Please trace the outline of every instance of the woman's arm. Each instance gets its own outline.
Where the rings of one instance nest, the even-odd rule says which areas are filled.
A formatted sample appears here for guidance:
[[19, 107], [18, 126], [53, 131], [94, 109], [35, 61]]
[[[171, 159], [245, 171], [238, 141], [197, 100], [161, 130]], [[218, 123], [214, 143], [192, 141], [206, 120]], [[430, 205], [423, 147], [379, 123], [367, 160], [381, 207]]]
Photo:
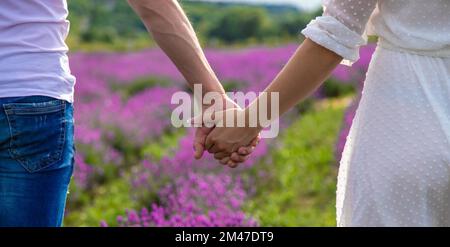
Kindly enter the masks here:
[[[328, 77], [333, 69], [344, 59], [347, 65], [359, 59], [359, 47], [367, 43], [363, 36], [366, 25], [377, 5], [379, 0], [356, 1], [352, 0], [329, 0], [324, 2], [324, 14], [312, 21], [302, 32], [307, 38], [300, 47], [283, 70], [266, 90], [268, 98], [268, 111], [271, 103], [270, 93], [279, 92], [279, 114], [283, 113], [310, 94]], [[210, 133], [205, 144], [209, 152], [215, 153], [217, 159], [247, 143], [249, 138], [259, 131], [262, 126], [255, 128], [217, 128]], [[260, 98], [244, 111], [227, 111], [234, 114], [239, 114], [248, 118], [252, 109], [263, 102]], [[223, 116], [218, 116], [214, 122], [222, 121]], [[236, 164], [229, 163], [232, 168]], [[236, 158], [234, 153], [231, 158]]]
[[[301, 45], [286, 65], [274, 80], [264, 91], [268, 95], [274, 92], [279, 93], [279, 114], [281, 115], [290, 109], [299, 102], [307, 97], [313, 92], [329, 77], [331, 73], [342, 60], [342, 57], [331, 51], [315, 43], [309, 39], [306, 39]], [[249, 106], [254, 107], [261, 103], [259, 98]], [[268, 97], [267, 103], [269, 107], [266, 109], [270, 110], [271, 97]], [[246, 112], [248, 115], [249, 111], [247, 108]], [[271, 114], [269, 111], [269, 117]]]
[[[326, 80], [338, 64], [342, 61], [342, 57], [331, 51], [315, 43], [307, 38], [301, 45], [283, 69], [268, 87], [264, 91], [269, 96], [265, 102], [259, 97], [243, 111], [235, 111], [235, 114], [243, 114], [246, 118], [246, 127], [216, 127], [207, 137], [205, 146], [210, 152], [215, 154], [215, 159], [222, 159], [229, 155], [240, 147], [248, 145], [255, 136], [266, 126], [250, 127], [248, 125], [250, 116], [253, 108], [257, 108], [263, 101], [267, 105], [266, 109], [270, 110], [272, 102], [271, 93], [279, 93], [279, 115], [283, 114], [303, 99], [310, 95], [314, 91]], [[223, 117], [227, 114], [220, 114], [221, 116], [216, 117], [217, 121], [224, 121]], [[273, 115], [270, 111], [267, 116]], [[230, 162], [231, 167], [236, 165]], [[231, 157], [235, 160], [239, 157]], [[272, 116], [271, 121], [275, 120]]]

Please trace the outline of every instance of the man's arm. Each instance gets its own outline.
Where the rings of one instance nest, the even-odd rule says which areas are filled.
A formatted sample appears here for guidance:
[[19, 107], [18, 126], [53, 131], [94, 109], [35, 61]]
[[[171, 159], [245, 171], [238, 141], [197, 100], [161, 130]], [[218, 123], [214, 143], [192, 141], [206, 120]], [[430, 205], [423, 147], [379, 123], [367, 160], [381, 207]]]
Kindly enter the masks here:
[[[210, 92], [217, 92], [221, 94], [223, 103], [223, 107], [232, 105], [237, 108], [238, 106], [227, 97], [223, 88], [208, 62], [202, 50], [194, 30], [183, 10], [176, 0], [128, 0], [129, 4], [140, 17], [148, 30], [150, 32], [157, 43], [173, 62], [184, 77], [192, 90], [195, 84], [202, 84], [203, 94]], [[194, 140], [195, 157], [198, 159], [202, 157], [204, 150], [204, 144], [207, 136], [211, 130], [205, 127], [197, 128]], [[257, 142], [257, 137], [250, 146], [243, 147], [245, 155], [236, 155], [235, 162], [243, 162], [252, 151]], [[209, 106], [203, 105], [203, 110]], [[232, 102], [228, 105], [225, 101]]]
[[224, 94], [225, 92], [218, 79], [209, 64], [201, 48], [195, 33], [187, 17], [176, 0], [128, 0], [130, 5], [140, 17], [151, 34], [157, 43], [170, 58], [187, 81], [192, 90], [194, 84], [202, 84], [203, 92], [218, 92]]

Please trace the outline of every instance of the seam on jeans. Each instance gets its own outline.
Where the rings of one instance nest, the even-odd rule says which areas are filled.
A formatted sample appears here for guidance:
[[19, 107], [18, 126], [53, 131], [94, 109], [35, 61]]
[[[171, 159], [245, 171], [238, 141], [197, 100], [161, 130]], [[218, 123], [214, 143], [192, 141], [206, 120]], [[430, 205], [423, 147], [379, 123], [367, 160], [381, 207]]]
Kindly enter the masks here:
[[[9, 145], [8, 151], [12, 159], [20, 163], [20, 161], [16, 160], [12, 152], [12, 148], [13, 134], [12, 127], [10, 119], [8, 112], [5, 108], [5, 105], [3, 105], [3, 110], [4, 108], [5, 115], [7, 119], [9, 131], [10, 132]], [[26, 169], [28, 172], [32, 172], [27, 167], [22, 165], [22, 167]]]
[[[66, 141], [66, 131], [67, 125], [66, 112], [67, 104], [66, 106], [66, 101], [63, 101], [63, 112], [62, 114], [63, 116], [60, 133], [60, 139], [62, 139], [62, 140], [59, 145], [58, 150], [59, 154], [59, 158], [55, 162], [59, 161], [63, 158], [64, 148]], [[46, 166], [47, 167], [51, 165]]]
[[[61, 110], [65, 107], [65, 101], [63, 100], [50, 100], [50, 101], [31, 103], [9, 103], [3, 104], [6, 113], [11, 114], [19, 115], [38, 114], [52, 113]], [[28, 109], [31, 108], [33, 109]]]

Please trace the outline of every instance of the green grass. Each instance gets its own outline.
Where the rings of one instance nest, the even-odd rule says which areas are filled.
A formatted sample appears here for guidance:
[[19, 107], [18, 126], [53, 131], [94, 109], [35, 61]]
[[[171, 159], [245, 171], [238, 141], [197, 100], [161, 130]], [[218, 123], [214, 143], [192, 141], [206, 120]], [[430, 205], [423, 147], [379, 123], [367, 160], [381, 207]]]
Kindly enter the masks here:
[[281, 146], [271, 153], [271, 164], [264, 164], [260, 167], [268, 176], [256, 182], [257, 190], [256, 196], [248, 203], [246, 211], [258, 219], [262, 226], [335, 226], [335, 197], [337, 168], [334, 153], [334, 146], [340, 129], [345, 107], [343, 103], [339, 101], [334, 102], [330, 101], [318, 104], [285, 130], [280, 138]]
[[176, 129], [175, 131], [168, 133], [160, 137], [158, 141], [152, 143], [146, 146], [142, 149], [142, 156], [147, 157], [149, 157], [154, 160], [158, 161], [165, 156], [166, 156], [175, 148], [176, 148], [179, 143], [179, 141], [186, 133], [185, 129], [179, 128], [181, 129]]
[[[125, 214], [125, 209], [136, 209], [136, 204], [130, 197], [131, 186], [128, 180], [119, 178], [105, 185], [99, 187], [93, 192], [94, 196], [90, 197], [89, 203], [82, 208], [75, 211], [67, 210], [64, 220], [64, 226], [75, 226], [79, 227], [90, 226], [99, 226], [102, 219], [109, 223], [116, 223], [116, 216]], [[69, 201], [70, 199], [70, 193], [69, 195]]]

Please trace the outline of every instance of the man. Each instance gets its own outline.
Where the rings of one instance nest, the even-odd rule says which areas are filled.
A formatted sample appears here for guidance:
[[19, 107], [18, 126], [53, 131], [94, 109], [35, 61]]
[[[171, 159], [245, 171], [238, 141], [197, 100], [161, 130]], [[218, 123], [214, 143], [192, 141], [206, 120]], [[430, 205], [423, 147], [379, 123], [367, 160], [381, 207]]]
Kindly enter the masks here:
[[[0, 113], [0, 226], [58, 226], [62, 224], [67, 191], [74, 165], [73, 116], [73, 101], [75, 78], [71, 75], [67, 55], [68, 49], [65, 43], [69, 28], [67, 4], [66, 0], [21, 1], [13, 0], [1, 0], [0, 5], [0, 105], [3, 109]], [[131, 6], [141, 18], [156, 41], [175, 64], [191, 87], [196, 83], [202, 84], [203, 93], [218, 92], [220, 96], [217, 100], [230, 102], [205, 57], [189, 21], [176, 0], [128, 0]], [[200, 158], [203, 154], [206, 137], [211, 129], [198, 127], [194, 143], [195, 157]], [[238, 162], [244, 161], [256, 143], [256, 139], [252, 144], [239, 150], [242, 155], [235, 153], [231, 156], [222, 159], [222, 163], [233, 166]], [[204, 110], [209, 105], [203, 105]]]

